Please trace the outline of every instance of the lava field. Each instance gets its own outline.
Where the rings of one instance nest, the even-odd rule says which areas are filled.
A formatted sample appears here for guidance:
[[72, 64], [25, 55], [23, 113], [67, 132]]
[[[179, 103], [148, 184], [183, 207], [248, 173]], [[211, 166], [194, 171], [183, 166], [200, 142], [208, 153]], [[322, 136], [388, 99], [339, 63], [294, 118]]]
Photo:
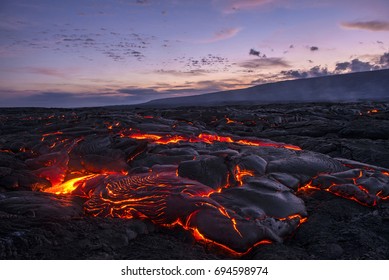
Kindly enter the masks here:
[[0, 120], [0, 259], [209, 259], [232, 258], [255, 259], [389, 259], [389, 103], [312, 103], [271, 105], [163, 108], [110, 107], [70, 109], [14, 108], [2, 109]]

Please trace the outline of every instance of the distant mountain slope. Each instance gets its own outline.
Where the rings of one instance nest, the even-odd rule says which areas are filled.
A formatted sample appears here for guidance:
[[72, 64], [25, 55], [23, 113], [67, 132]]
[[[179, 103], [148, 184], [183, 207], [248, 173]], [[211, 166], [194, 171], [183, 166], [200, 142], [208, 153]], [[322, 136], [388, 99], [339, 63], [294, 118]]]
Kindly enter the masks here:
[[170, 98], [153, 100], [141, 105], [148, 107], [205, 106], [212, 105], [245, 104], [251, 104], [312, 102], [347, 102], [367, 100], [389, 100], [389, 69], [385, 70], [381, 70], [320, 77], [285, 81], [260, 85], [249, 88], [211, 93], [194, 96]]

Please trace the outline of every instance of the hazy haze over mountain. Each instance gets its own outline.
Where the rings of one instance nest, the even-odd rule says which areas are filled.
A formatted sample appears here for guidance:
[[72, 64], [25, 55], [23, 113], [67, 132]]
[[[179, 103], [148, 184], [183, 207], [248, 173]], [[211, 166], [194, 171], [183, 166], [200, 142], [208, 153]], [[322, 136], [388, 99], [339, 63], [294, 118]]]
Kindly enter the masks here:
[[372, 71], [312, 78], [278, 82], [260, 85], [244, 89], [218, 92], [194, 96], [161, 99], [148, 102], [143, 105], [147, 106], [184, 106], [201, 105], [248, 104], [299, 102], [338, 102], [368, 100], [389, 100], [389, 70], [379, 70], [377, 71]]

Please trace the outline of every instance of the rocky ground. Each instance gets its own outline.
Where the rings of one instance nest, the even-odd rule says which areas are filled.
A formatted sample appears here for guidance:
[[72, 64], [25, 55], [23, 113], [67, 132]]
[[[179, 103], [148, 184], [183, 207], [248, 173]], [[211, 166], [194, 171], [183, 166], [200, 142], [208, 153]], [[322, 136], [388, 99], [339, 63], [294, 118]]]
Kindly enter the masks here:
[[[232, 258], [255, 259], [389, 259], [389, 253], [389, 103], [309, 104], [246, 106], [196, 107], [158, 109], [123, 107], [76, 109], [39, 109], [27, 108], [3, 109], [0, 118], [0, 259], [209, 259]], [[70, 190], [65, 190], [65, 183], [73, 179]], [[196, 229], [204, 238], [196, 236]]]

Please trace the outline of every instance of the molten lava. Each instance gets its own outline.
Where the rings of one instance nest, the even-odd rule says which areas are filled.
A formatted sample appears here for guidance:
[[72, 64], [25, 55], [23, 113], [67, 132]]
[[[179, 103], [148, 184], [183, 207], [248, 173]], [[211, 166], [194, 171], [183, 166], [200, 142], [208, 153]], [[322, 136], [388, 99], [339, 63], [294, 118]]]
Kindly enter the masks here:
[[373, 110], [368, 110], [367, 113], [370, 114], [374, 114], [379, 112], [379, 110], [377, 109], [371, 109]]
[[134, 133], [127, 135], [122, 133], [121, 136], [139, 140], [150, 140], [157, 144], [168, 144], [182, 142], [198, 143], [200, 142], [210, 144], [217, 142], [232, 143], [242, 145], [262, 147], [269, 147], [282, 148], [294, 150], [301, 150], [301, 148], [297, 146], [279, 143], [267, 142], [255, 139], [242, 139], [234, 138], [227, 136], [218, 136], [220, 135], [202, 133], [197, 136], [193, 136], [189, 137], [181, 135], [171, 135], [167, 134], [165, 135], [161, 135], [142, 133]]
[[233, 124], [231, 123], [238, 124], [242, 124], [242, 122], [236, 121], [227, 117], [225, 117], [226, 123], [227, 124]]
[[[363, 170], [359, 170], [351, 169], [352, 172], [348, 171], [343, 173], [341, 177], [335, 180], [330, 174], [320, 174], [312, 179], [309, 183], [299, 188], [299, 191], [319, 190], [328, 192], [347, 199], [352, 200], [366, 206], [376, 206], [379, 200], [388, 200], [389, 195], [384, 195], [383, 190], [377, 191], [374, 190], [379, 182], [371, 181], [372, 176], [376, 171], [370, 168]], [[388, 176], [386, 171], [379, 172], [384, 176]]]
[[[69, 170], [68, 166], [71, 150], [82, 142], [81, 137], [72, 140], [63, 137], [62, 131], [44, 134], [41, 140], [48, 143], [49, 149], [58, 150], [63, 147], [64, 151], [49, 153], [31, 161], [31, 166], [43, 165], [32, 172], [37, 176], [51, 182], [51, 186], [43, 191], [58, 195], [77, 195], [86, 198], [84, 206], [85, 212], [91, 216], [147, 219], [156, 224], [167, 227], [179, 226], [191, 232], [196, 240], [213, 244], [235, 255], [245, 254], [257, 245], [278, 242], [295, 231], [301, 224], [307, 221], [304, 203], [287, 184], [289, 177], [282, 177], [282, 172], [293, 178], [296, 172], [291, 165], [284, 169], [281, 164], [275, 172], [267, 174], [268, 170], [278, 165], [269, 166], [268, 161], [275, 160], [268, 153], [276, 153], [270, 149], [252, 149], [252, 156], [250, 147], [269, 147], [281, 149], [276, 152], [286, 158], [293, 157], [305, 163], [299, 156], [304, 153], [298, 146], [250, 138], [203, 133], [192, 135], [159, 133], [143, 133], [133, 128], [114, 132], [121, 126], [119, 122], [105, 123], [107, 131], [123, 140], [132, 143], [139, 139], [138, 145], [130, 148], [124, 168], [120, 165], [116, 168], [95, 167], [90, 159], [100, 158], [98, 156], [88, 157], [91, 170]], [[374, 206], [381, 200], [387, 200], [389, 195], [385, 189], [376, 188], [373, 180], [376, 176], [379, 183], [389, 176], [388, 171], [377, 171], [373, 168], [361, 169], [344, 164], [346, 170], [315, 174], [310, 182], [298, 188], [298, 192], [307, 191], [312, 189], [326, 191], [369, 206]], [[180, 161], [187, 161], [189, 152], [194, 153], [189, 158], [199, 158], [200, 164], [193, 169], [185, 170], [189, 178], [180, 177]], [[164, 151], [171, 148], [174, 153], [172, 158], [165, 162], [153, 151]], [[106, 143], [105, 139], [85, 149], [94, 152]], [[81, 166], [85, 161], [80, 149], [73, 156], [73, 162], [79, 159]], [[207, 182], [207, 177], [213, 176], [219, 180], [216, 186]], [[148, 155], [158, 156], [154, 164], [148, 165]], [[194, 143], [205, 143], [198, 152], [194, 150], [199, 147]], [[182, 142], [191, 148], [182, 152]], [[156, 119], [152, 116], [142, 116], [147, 119]], [[218, 145], [212, 146], [216, 143], [227, 143], [227, 145]], [[227, 123], [234, 123], [231, 119], [226, 118]], [[214, 149], [220, 146], [227, 146], [220, 150]], [[222, 160], [215, 160], [220, 153]], [[210, 171], [206, 160], [210, 161]], [[238, 156], [238, 161], [232, 159]]]
[[254, 172], [253, 171], [245, 170], [241, 170], [239, 166], [237, 165], [235, 168], [235, 170], [234, 177], [237, 182], [239, 182], [239, 185], [242, 186], [244, 184], [243, 179], [244, 177], [249, 176], [254, 176]]
[[61, 184], [55, 185], [49, 188], [45, 189], [45, 192], [57, 194], [69, 194], [73, 192], [76, 188], [80, 187], [80, 184], [82, 184], [89, 179], [96, 177], [98, 175], [92, 174], [88, 175], [71, 179]]

